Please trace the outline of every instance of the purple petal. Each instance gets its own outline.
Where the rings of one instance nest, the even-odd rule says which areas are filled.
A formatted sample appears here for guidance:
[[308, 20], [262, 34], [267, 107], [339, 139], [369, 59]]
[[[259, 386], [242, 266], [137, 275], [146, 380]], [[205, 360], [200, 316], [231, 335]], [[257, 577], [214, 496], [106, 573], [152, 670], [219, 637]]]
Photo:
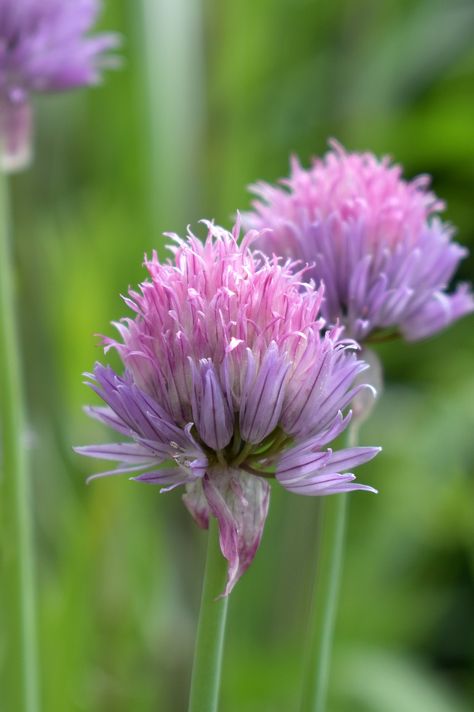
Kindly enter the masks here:
[[[342, 483], [345, 489], [354, 489], [353, 485], [348, 485], [356, 478], [352, 473], [341, 475], [340, 471], [348, 469], [367, 462], [372, 459], [380, 452], [381, 448], [371, 447], [358, 447], [343, 449], [335, 452], [331, 450], [320, 452], [318, 442], [318, 437], [301, 442], [287, 451], [280, 457], [276, 467], [276, 478], [287, 490], [301, 494], [315, 495], [327, 493], [328, 488], [340, 488]], [[358, 485], [358, 489], [367, 489], [367, 487]]]
[[221, 450], [230, 442], [233, 432], [233, 417], [228, 403], [213, 367], [210, 361], [202, 361], [198, 368], [192, 362], [193, 370], [194, 396], [192, 405], [194, 422], [201, 438], [205, 444], [214, 450]]
[[282, 483], [287, 490], [293, 493], [308, 496], [318, 496], [358, 490], [369, 491], [377, 494], [377, 490], [367, 485], [353, 483], [355, 476], [350, 473], [343, 474], [337, 473], [323, 475], [319, 475], [312, 478], [301, 480], [294, 483]]
[[135, 443], [112, 443], [106, 444], [76, 447], [73, 449], [79, 454], [100, 459], [115, 460], [124, 463], [128, 462], [133, 463], [156, 462], [156, 456], [147, 449], [139, 444]]
[[466, 285], [461, 285], [455, 294], [448, 295], [438, 292], [426, 303], [413, 314], [406, 319], [402, 326], [402, 330], [405, 337], [408, 341], [413, 341], [427, 337], [446, 327], [447, 325], [465, 315], [474, 311], [474, 300]]
[[352, 411], [349, 411], [345, 418], [340, 410], [333, 421], [326, 430], [324, 430], [309, 439], [310, 444], [314, 448], [319, 448], [323, 447], [340, 435], [348, 426], [352, 419]]
[[155, 485], [166, 485], [168, 486], [160, 491], [167, 491], [181, 485], [185, 485], [197, 479], [191, 474], [187, 473], [181, 468], [173, 467], [175, 468], [165, 468], [158, 470], [147, 472], [132, 478], [135, 481]]
[[150, 463], [148, 462], [146, 463], [138, 464], [123, 467], [119, 466], [111, 470], [99, 472], [89, 476], [86, 480], [86, 484], [98, 479], [106, 478], [122, 474], [128, 474], [141, 471], [150, 467]]
[[329, 461], [331, 452], [313, 452], [310, 450], [300, 450], [297, 448], [292, 448], [280, 458], [277, 466], [276, 477], [280, 483], [292, 482], [303, 478], [307, 475], [312, 475], [321, 468]]
[[[274, 430], [279, 420], [285, 395], [284, 385], [290, 365], [286, 357], [280, 355], [277, 346], [273, 341], [264, 355], [261, 365], [255, 378], [247, 378], [241, 397], [240, 428], [243, 439], [248, 442], [258, 444]], [[249, 348], [248, 353], [248, 360], [255, 360]], [[248, 368], [247, 373], [253, 373], [256, 367]]]
[[[327, 348], [324, 353], [319, 354], [319, 358], [313, 368], [311, 374], [299, 374], [301, 381], [296, 392], [294, 388], [288, 389], [288, 397], [292, 396], [285, 408], [282, 418], [282, 425], [286, 432], [297, 435], [301, 435], [308, 427], [308, 417], [318, 410], [316, 406], [321, 401], [327, 381], [330, 376], [333, 360], [333, 352]], [[293, 380], [297, 379], [295, 374]]]
[[84, 410], [88, 416], [110, 427], [124, 435], [130, 436], [133, 431], [129, 428], [110, 407], [92, 406], [86, 406]]
[[94, 374], [88, 376], [96, 381], [97, 385], [93, 382], [87, 384], [107, 403], [108, 408], [92, 408], [88, 411], [91, 416], [104, 422], [120, 432], [137, 437], [151, 444], [156, 442], [158, 451], [162, 451], [164, 444], [166, 452], [170, 452], [169, 444], [176, 442], [180, 448], [185, 449], [189, 446], [189, 433], [187, 434], [171, 420], [167, 413], [154, 399], [128, 380], [127, 375], [123, 377], [118, 376], [110, 367], [105, 367], [98, 363], [94, 369]]
[[320, 474], [325, 474], [328, 472], [340, 472], [363, 464], [373, 459], [383, 449], [379, 447], [364, 447], [360, 446], [339, 450], [331, 453], [327, 463], [320, 470]]

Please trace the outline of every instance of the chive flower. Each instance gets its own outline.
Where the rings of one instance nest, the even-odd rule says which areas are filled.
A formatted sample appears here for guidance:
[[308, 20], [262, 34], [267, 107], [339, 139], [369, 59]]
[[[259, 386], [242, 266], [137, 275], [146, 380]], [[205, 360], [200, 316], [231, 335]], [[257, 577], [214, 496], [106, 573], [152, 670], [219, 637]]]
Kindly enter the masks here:
[[302, 284], [303, 271], [296, 271], [294, 264], [251, 251], [251, 243], [260, 235], [251, 230], [238, 245], [239, 225], [230, 233], [206, 221], [208, 233], [204, 244], [189, 231], [186, 241], [172, 234], [174, 259], [162, 264], [155, 253], [145, 262], [150, 278], [124, 300], [135, 315], [116, 324], [120, 339], [105, 338], [105, 349], [116, 349], [125, 367], [121, 376], [110, 367], [97, 363], [88, 383], [107, 406], [90, 406], [87, 413], [127, 438], [124, 442], [76, 448], [80, 454], [119, 462], [117, 468], [92, 477], [136, 472], [135, 481], [161, 485], [164, 491], [185, 486], [184, 502], [200, 527], [207, 528], [211, 515], [218, 520], [221, 550], [228, 563], [227, 595], [253, 560], [260, 541], [269, 504], [270, 481], [275, 478], [286, 490], [303, 495], [328, 495], [360, 489], [374, 491], [371, 487], [356, 483], [350, 469], [373, 458], [380, 448], [358, 447], [336, 450], [327, 447], [347, 426], [352, 415], [346, 408], [364, 385], [353, 383], [366, 366], [356, 356], [357, 343], [341, 338], [341, 327], [326, 329], [319, 315], [324, 289]]
[[437, 216], [445, 206], [428, 188], [430, 178], [424, 174], [411, 181], [403, 180], [400, 166], [391, 164], [388, 157], [378, 160], [372, 153], [349, 153], [333, 140], [332, 149], [323, 158], [314, 160], [310, 169], [304, 170], [296, 158], [292, 159], [290, 176], [278, 186], [260, 182], [250, 188], [257, 198], [253, 204], [254, 211], [245, 216], [246, 225], [258, 229], [269, 228], [257, 245], [268, 252], [299, 259], [312, 265], [309, 275], [326, 286], [322, 312], [329, 323], [344, 322], [347, 335], [361, 342], [399, 334], [410, 341], [428, 337], [474, 309], [472, 294], [466, 285], [461, 285], [452, 293], [447, 293], [447, 287], [460, 261], [468, 252], [452, 240], [454, 229]]
[[119, 38], [115, 33], [100, 34], [93, 37], [85, 36], [94, 23], [100, 8], [99, 0], [0, 0], [0, 169], [11, 172], [24, 168], [30, 162], [32, 125], [31, 95], [35, 93], [57, 92], [98, 83], [103, 68], [116, 66], [117, 60], [106, 52], [119, 44]]

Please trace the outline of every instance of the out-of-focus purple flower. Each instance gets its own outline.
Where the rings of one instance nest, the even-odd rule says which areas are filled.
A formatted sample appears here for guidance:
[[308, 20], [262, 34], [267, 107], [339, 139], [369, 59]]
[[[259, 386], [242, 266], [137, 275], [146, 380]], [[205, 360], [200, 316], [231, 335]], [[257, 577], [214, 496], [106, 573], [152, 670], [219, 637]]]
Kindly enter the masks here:
[[435, 215], [445, 206], [427, 188], [429, 177], [420, 176], [409, 182], [402, 179], [400, 166], [391, 164], [388, 158], [378, 159], [370, 153], [347, 153], [337, 142], [332, 142], [332, 149], [321, 159], [315, 159], [310, 170], [304, 170], [296, 159], [292, 160], [290, 178], [281, 181], [282, 187], [261, 183], [251, 187], [257, 199], [253, 204], [254, 212], [245, 215], [246, 225], [256, 229], [270, 228], [257, 245], [264, 250], [312, 264], [311, 277], [325, 285], [325, 299], [321, 311], [330, 323], [341, 322], [346, 325], [348, 335], [361, 342], [384, 330], [399, 333], [408, 340], [417, 340], [429, 336], [474, 309], [472, 296], [467, 286], [462, 284], [453, 294], [446, 293], [446, 288], [466, 250], [452, 241], [453, 229]]
[[190, 232], [185, 242], [175, 235], [174, 260], [161, 265], [155, 253], [146, 265], [151, 278], [124, 300], [136, 316], [116, 324], [121, 340], [105, 339], [106, 348], [115, 348], [125, 365], [123, 377], [97, 363], [89, 383], [107, 406], [88, 408], [88, 413], [128, 438], [127, 442], [77, 448], [78, 453], [120, 462], [117, 469], [97, 475], [143, 471], [133, 479], [163, 486], [165, 490], [185, 484], [185, 503], [199, 525], [207, 528], [210, 515], [218, 519], [221, 550], [229, 563], [226, 595], [249, 565], [259, 545], [269, 504], [269, 480], [274, 477], [287, 489], [298, 494], [321, 495], [371, 488], [354, 482], [355, 477], [348, 470], [375, 457], [380, 448], [360, 447], [333, 451], [326, 446], [346, 428], [352, 414], [342, 414], [364, 385], [352, 385], [366, 365], [356, 358], [354, 341], [340, 339], [341, 328], [332, 328], [322, 333], [324, 323], [318, 316], [324, 290], [301, 285], [303, 272], [293, 272], [294, 264], [252, 252], [249, 245], [259, 235], [251, 230], [238, 246], [238, 225], [231, 234], [207, 222], [208, 235], [204, 244]]
[[119, 44], [119, 37], [115, 34], [100, 34], [93, 37], [85, 36], [95, 22], [100, 6], [99, 0], [0, 0], [0, 170], [13, 171], [23, 168], [30, 161], [31, 121], [30, 93], [39, 92], [56, 92], [97, 83], [100, 79], [102, 68], [117, 66], [117, 59], [105, 53]]

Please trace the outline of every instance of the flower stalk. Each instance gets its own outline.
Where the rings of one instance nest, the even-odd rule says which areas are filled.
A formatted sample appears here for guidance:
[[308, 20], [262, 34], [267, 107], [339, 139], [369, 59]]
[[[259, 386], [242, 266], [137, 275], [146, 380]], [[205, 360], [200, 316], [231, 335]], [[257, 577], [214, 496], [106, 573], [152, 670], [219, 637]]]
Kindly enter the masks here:
[[226, 580], [226, 562], [220, 551], [217, 520], [213, 517], [209, 520], [208, 546], [194, 656], [189, 706], [188, 712], [215, 712], [217, 708], [220, 683], [228, 600], [228, 596], [222, 596], [218, 598], [224, 589]]
[[4, 550], [6, 611], [8, 609], [8, 660], [12, 668], [8, 678], [13, 696], [10, 708], [23, 712], [35, 712], [39, 710], [34, 592], [34, 565], [32, 539], [32, 515], [30, 503], [30, 484], [26, 446], [26, 422], [24, 406], [24, 390], [14, 294], [12, 248], [11, 250], [7, 178], [0, 171], [0, 363], [1, 385], [0, 410], [1, 441], [3, 446], [2, 469], [3, 530], [2, 535]]
[[332, 647], [337, 611], [338, 596], [343, 562], [347, 507], [347, 494], [341, 494], [333, 497], [326, 498], [321, 502], [322, 512], [322, 529], [310, 620], [309, 638], [304, 679], [301, 712], [323, 712], [326, 708]]
[[[329, 685], [331, 657], [337, 613], [340, 585], [344, 560], [345, 540], [348, 500], [347, 494], [341, 494], [337, 496], [324, 498], [321, 504], [322, 513], [318, 556], [310, 617], [309, 633], [304, 671], [301, 712], [325, 712]], [[349, 447], [355, 447], [358, 437], [358, 424], [354, 420], [347, 433], [347, 443]]]

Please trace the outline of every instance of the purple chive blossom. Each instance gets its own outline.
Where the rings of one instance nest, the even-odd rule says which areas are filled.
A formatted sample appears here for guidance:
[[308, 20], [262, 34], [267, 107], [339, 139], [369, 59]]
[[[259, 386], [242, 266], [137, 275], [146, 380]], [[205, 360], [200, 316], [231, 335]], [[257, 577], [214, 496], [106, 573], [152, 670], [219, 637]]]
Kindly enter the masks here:
[[429, 177], [420, 176], [409, 182], [402, 179], [400, 166], [391, 164], [388, 158], [378, 159], [370, 153], [348, 153], [333, 140], [331, 149], [323, 159], [315, 159], [310, 170], [304, 170], [296, 159], [292, 160], [290, 178], [281, 181], [282, 188], [261, 182], [251, 188], [257, 199], [253, 204], [254, 212], [246, 215], [247, 226], [258, 229], [269, 228], [257, 245], [264, 250], [313, 264], [310, 276], [325, 285], [325, 300], [322, 307], [323, 316], [331, 323], [339, 321], [346, 325], [346, 334], [359, 341], [364, 341], [380, 332], [399, 333], [407, 340], [417, 340], [431, 335], [467, 313], [473, 311], [473, 298], [467, 286], [462, 284], [452, 295], [445, 290], [466, 250], [452, 241], [453, 229], [435, 215], [445, 207], [428, 189]]
[[354, 482], [354, 475], [346, 471], [373, 458], [380, 448], [358, 447], [334, 451], [326, 446], [348, 426], [352, 413], [343, 414], [356, 394], [366, 386], [353, 384], [366, 365], [355, 357], [356, 342], [340, 339], [341, 328], [335, 327], [323, 332], [324, 322], [319, 315], [324, 290], [301, 284], [303, 272], [293, 272], [294, 264], [251, 252], [250, 245], [259, 235], [251, 230], [238, 246], [238, 225], [231, 234], [207, 222], [208, 235], [204, 244], [190, 232], [186, 241], [169, 234], [175, 242], [173, 260], [162, 265], [155, 254], [145, 263], [151, 278], [124, 299], [135, 315], [116, 324], [121, 340], [105, 339], [106, 349], [115, 348], [123, 362], [126, 372], [118, 376], [110, 366], [96, 365], [88, 383], [107, 406], [88, 408], [88, 413], [127, 438], [125, 442], [76, 448], [81, 454], [120, 462], [117, 468], [92, 477], [140, 471], [135, 480], [161, 485], [166, 490], [185, 485], [184, 502], [199, 525], [207, 529], [210, 515], [218, 518], [221, 551], [228, 561], [227, 595], [252, 561], [260, 542], [269, 503], [269, 479], [276, 478], [285, 488], [298, 494], [321, 495], [371, 488]]
[[37, 92], [57, 92], [99, 82], [102, 68], [117, 66], [117, 59], [105, 53], [119, 44], [118, 35], [108, 33], [89, 37], [85, 36], [95, 22], [100, 6], [99, 0], [0, 0], [0, 169], [7, 171], [17, 171], [29, 163], [31, 150], [30, 145], [32, 125], [30, 95]]

